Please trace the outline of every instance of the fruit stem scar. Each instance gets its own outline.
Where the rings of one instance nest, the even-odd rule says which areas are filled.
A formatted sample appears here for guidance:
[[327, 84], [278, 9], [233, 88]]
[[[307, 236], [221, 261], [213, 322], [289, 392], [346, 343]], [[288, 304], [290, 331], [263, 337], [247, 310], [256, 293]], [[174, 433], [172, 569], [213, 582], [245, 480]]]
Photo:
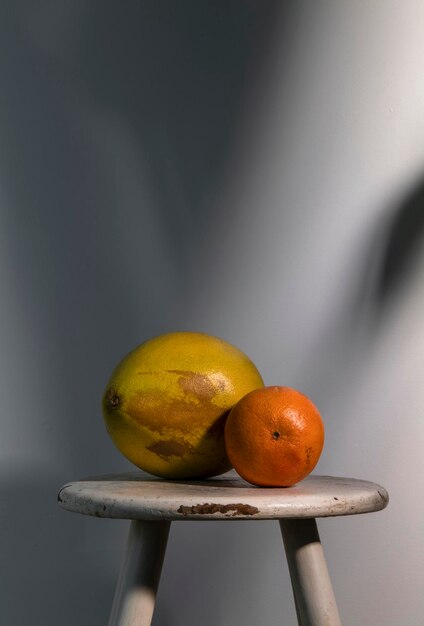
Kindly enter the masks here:
[[275, 440], [279, 439], [280, 435], [280, 432], [276, 431], [274, 431], [272, 436]]
[[107, 394], [106, 399], [107, 404], [109, 408], [114, 408], [118, 406], [120, 402], [120, 398], [112, 388]]

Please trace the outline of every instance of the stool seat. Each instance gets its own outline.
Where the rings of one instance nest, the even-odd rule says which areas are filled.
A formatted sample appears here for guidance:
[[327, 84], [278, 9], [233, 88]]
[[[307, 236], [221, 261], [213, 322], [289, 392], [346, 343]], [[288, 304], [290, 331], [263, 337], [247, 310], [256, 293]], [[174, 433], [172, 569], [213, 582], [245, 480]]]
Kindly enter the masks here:
[[351, 478], [311, 475], [295, 486], [288, 488], [258, 488], [246, 482], [233, 471], [213, 479], [198, 481], [173, 481], [156, 478], [142, 472], [134, 472], [90, 478], [69, 483], [60, 490], [58, 497], [60, 505], [67, 510], [98, 517], [141, 520], [244, 520], [324, 517], [367, 513], [383, 509], [388, 503], [388, 492], [381, 486], [371, 482]]
[[66, 484], [59, 490], [58, 501], [62, 507], [73, 512], [105, 518], [131, 519], [126, 551], [113, 602], [109, 626], [151, 626], [156, 596], [171, 523], [180, 520], [278, 520], [280, 526], [292, 583], [297, 617], [299, 626], [342, 626], [315, 520], [318, 517], [342, 516], [379, 511], [387, 506], [388, 494], [384, 488], [374, 483], [358, 479], [311, 475], [291, 488], [258, 488], [244, 481], [233, 471], [216, 478], [199, 481], [174, 481], [161, 479], [138, 471], [121, 474], [93, 477]]

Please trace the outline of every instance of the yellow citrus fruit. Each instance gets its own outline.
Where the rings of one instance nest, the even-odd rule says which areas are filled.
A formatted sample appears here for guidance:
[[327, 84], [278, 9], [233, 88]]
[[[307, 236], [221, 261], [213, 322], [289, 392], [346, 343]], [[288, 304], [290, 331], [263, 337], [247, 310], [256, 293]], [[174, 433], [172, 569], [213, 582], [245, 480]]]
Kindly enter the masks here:
[[293, 388], [281, 386], [259, 388], [249, 393], [234, 406], [227, 419], [225, 429], [225, 438], [228, 457], [236, 470], [244, 479], [256, 485], [265, 486], [291, 486], [305, 478], [315, 467], [320, 457], [324, 443], [324, 425], [318, 410], [308, 397]]
[[133, 463], [143, 470], [158, 476], [177, 479], [182, 478], [202, 478], [222, 473], [232, 468], [225, 451], [224, 431], [225, 421], [230, 410], [245, 394], [263, 385], [262, 378], [252, 361], [240, 350], [220, 339], [203, 333], [177, 332], [158, 336], [138, 346], [119, 363], [108, 382], [103, 398], [103, 412], [108, 432], [118, 449]]

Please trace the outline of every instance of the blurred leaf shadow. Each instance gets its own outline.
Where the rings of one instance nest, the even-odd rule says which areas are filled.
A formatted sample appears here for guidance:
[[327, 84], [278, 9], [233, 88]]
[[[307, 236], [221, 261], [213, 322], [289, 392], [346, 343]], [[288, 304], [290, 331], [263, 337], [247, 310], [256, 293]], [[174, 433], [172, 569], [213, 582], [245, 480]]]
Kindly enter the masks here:
[[[348, 397], [362, 371], [372, 348], [396, 310], [408, 293], [408, 288], [414, 286], [418, 259], [424, 247], [424, 179], [420, 179], [395, 207], [388, 207], [386, 211], [380, 213], [373, 227], [363, 237], [362, 250], [357, 252], [355, 274], [348, 295], [334, 307], [333, 315], [329, 318], [319, 334], [307, 361], [299, 373], [299, 379], [309, 394], [316, 399], [317, 404], [325, 409], [329, 406], [343, 406], [344, 398]], [[331, 435], [337, 440], [337, 431], [344, 428], [344, 422], [336, 415], [328, 418]]]
[[389, 306], [392, 300], [409, 280], [411, 274], [414, 270], [414, 266], [424, 245], [424, 178], [415, 187], [394, 212], [387, 226], [383, 247], [380, 268], [376, 281], [374, 301], [377, 314], [382, 315]]

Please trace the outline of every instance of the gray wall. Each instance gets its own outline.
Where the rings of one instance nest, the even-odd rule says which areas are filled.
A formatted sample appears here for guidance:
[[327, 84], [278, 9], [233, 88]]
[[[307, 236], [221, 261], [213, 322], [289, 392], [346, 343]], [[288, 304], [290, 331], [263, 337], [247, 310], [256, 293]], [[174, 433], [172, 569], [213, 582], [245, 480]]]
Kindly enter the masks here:
[[[0, 5], [0, 291], [2, 434], [0, 440], [0, 623], [10, 626], [82, 625], [99, 626], [106, 623], [128, 523], [85, 518], [59, 510], [55, 494], [62, 483], [82, 476], [132, 469], [110, 443], [101, 420], [100, 397], [115, 362], [144, 339], [169, 330], [188, 329], [219, 335], [249, 353], [269, 384], [290, 384], [310, 395], [323, 414], [327, 430], [326, 447], [316, 472], [370, 479], [383, 484], [391, 494], [390, 508], [380, 514], [322, 521], [320, 527], [344, 625], [372, 624], [420, 626], [424, 612], [422, 535], [424, 514], [422, 475], [424, 328], [423, 183], [424, 161], [424, 4], [411, 0], [267, 2], [149, 1], [125, 3], [68, 1], [7, 2]], [[154, 622], [156, 626], [295, 624], [290, 586], [277, 525], [266, 522], [173, 525]]]

